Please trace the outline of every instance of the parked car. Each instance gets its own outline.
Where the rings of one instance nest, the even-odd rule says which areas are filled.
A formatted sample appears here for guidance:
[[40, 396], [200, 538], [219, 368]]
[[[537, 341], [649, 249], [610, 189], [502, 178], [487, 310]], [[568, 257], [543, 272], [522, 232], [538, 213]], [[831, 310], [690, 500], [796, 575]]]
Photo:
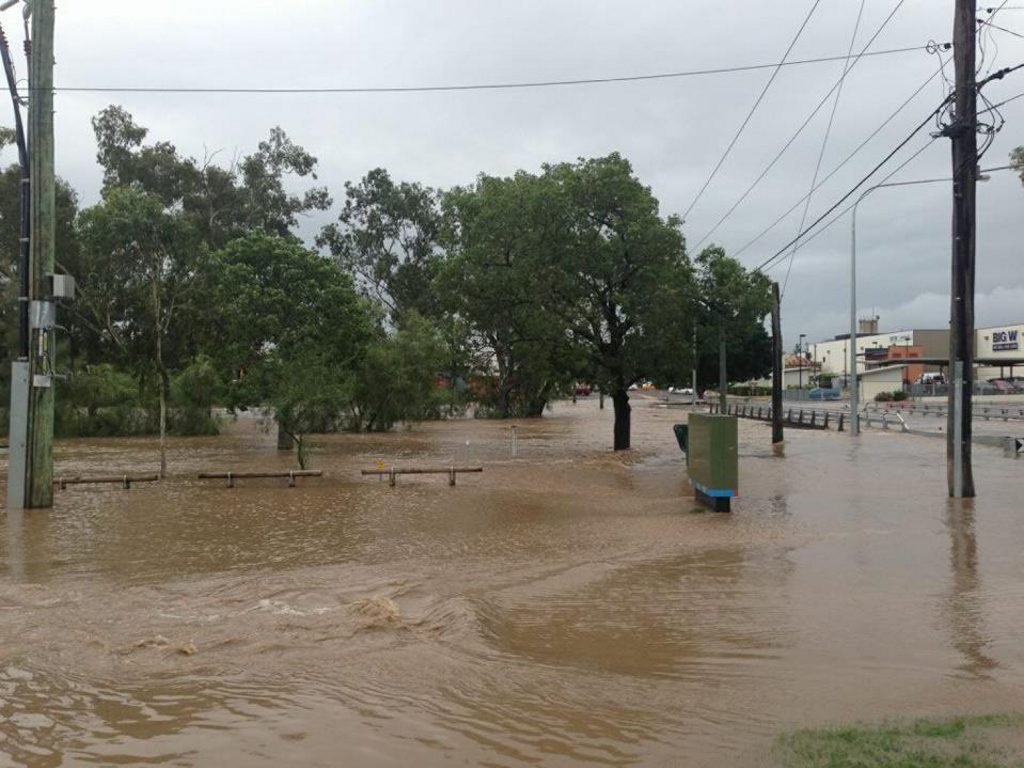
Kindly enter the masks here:
[[987, 382], [993, 386], [998, 394], [1016, 394], [1019, 390], [1014, 384], [1005, 380], [995, 379], [991, 379]]
[[590, 396], [592, 389], [590, 385], [585, 383], [578, 383], [575, 387], [575, 394], [578, 396]]
[[693, 394], [693, 389], [689, 387], [669, 387], [667, 391], [671, 393], [689, 396]]
[[808, 394], [809, 399], [814, 400], [836, 400], [840, 399], [840, 391], [835, 389], [827, 388], [817, 387], [810, 390]]

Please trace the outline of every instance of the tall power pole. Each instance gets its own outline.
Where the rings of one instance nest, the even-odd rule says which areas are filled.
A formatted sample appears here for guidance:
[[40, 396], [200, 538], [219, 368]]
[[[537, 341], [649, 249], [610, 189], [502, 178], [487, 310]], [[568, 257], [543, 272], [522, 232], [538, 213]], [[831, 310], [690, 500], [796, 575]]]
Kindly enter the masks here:
[[954, 25], [955, 109], [952, 123], [945, 131], [952, 141], [953, 210], [952, 221], [952, 253], [949, 372], [952, 380], [948, 396], [947, 448], [948, 488], [950, 497], [973, 497], [975, 493], [971, 460], [974, 335], [975, 256], [977, 155], [977, 92], [975, 76], [976, 8], [974, 0], [956, 0]]
[[778, 283], [772, 282], [773, 301], [772, 310], [773, 375], [772, 382], [772, 444], [780, 443], [784, 440], [782, 411], [783, 407], [783, 346], [781, 330], [781, 315], [780, 292]]
[[[22, 382], [27, 409], [24, 426], [25, 443], [23, 448], [11, 441], [11, 469], [8, 505], [15, 508], [43, 508], [53, 506], [53, 474], [54, 370], [56, 307], [53, 275], [55, 263], [55, 177], [53, 99], [54, 41], [54, 0], [33, 0], [30, 6], [32, 12], [31, 31], [32, 38], [29, 69], [29, 98], [28, 141], [31, 186], [30, 205], [30, 256], [28, 281], [29, 341], [27, 374]], [[22, 455], [15, 458], [16, 447]], [[12, 408], [12, 426], [15, 415]]]

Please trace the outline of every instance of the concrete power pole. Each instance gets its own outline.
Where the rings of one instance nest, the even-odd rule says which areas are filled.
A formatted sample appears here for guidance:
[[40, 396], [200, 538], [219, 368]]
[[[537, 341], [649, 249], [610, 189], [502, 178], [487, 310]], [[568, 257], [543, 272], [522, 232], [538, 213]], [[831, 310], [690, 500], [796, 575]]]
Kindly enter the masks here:
[[[8, 506], [14, 508], [45, 508], [53, 505], [54, 356], [55, 352], [56, 305], [54, 269], [55, 263], [55, 177], [53, 99], [54, 41], [55, 0], [32, 0], [32, 42], [30, 58], [28, 139], [30, 160], [31, 196], [29, 291], [29, 343], [28, 365], [22, 382], [12, 382], [12, 388], [21, 388], [27, 406], [23, 429], [26, 436], [24, 447], [11, 442]], [[12, 438], [16, 437], [14, 423], [16, 415], [12, 407]]]
[[975, 255], [977, 154], [977, 92], [975, 76], [976, 8], [974, 0], [957, 0], [954, 19], [955, 111], [952, 123], [945, 131], [952, 141], [953, 208], [952, 225], [952, 256], [949, 371], [952, 380], [948, 396], [947, 449], [948, 484], [949, 496], [956, 498], [975, 496], [971, 457], [974, 338]]

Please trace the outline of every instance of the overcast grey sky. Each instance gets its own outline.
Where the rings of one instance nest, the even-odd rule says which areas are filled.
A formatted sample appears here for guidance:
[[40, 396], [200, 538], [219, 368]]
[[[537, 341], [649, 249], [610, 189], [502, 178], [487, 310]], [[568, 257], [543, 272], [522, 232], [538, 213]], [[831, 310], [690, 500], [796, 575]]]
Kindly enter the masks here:
[[[275, 3], [258, 0], [98, 0], [59, 4], [56, 82], [65, 86], [172, 86], [317, 87], [433, 85], [620, 76], [779, 61], [814, 0], [650, 0], [628, 3], [603, 0], [307, 0]], [[470, 182], [477, 173], [507, 174], [553, 162], [620, 151], [659, 198], [665, 214], [686, 210], [771, 73], [761, 71], [678, 79], [528, 90], [443, 93], [331, 95], [236, 95], [59, 93], [57, 97], [58, 171], [78, 189], [84, 205], [95, 202], [100, 181], [89, 117], [110, 103], [120, 103], [151, 131], [150, 138], [171, 140], [186, 154], [248, 152], [276, 124], [320, 159], [320, 178], [339, 199], [343, 184], [380, 165], [399, 178], [441, 187]], [[881, 314], [884, 329], [948, 325], [950, 191], [946, 183], [874, 192], [859, 212], [859, 311]], [[823, 175], [833, 169], [937, 69], [937, 60], [922, 49], [929, 40], [951, 40], [953, 0], [906, 0], [870, 50], [922, 46], [921, 51], [861, 60], [848, 76], [823, 164]], [[692, 246], [719, 220], [837, 80], [844, 66], [841, 61], [784, 68], [725, 164], [686, 222], [685, 232]], [[977, 311], [979, 325], [1024, 321], [1024, 189], [1014, 174], [1003, 171], [979, 187]], [[797, 253], [783, 303], [787, 346], [802, 332], [814, 339], [840, 334], [848, 324], [849, 216]], [[826, 106], [760, 185], [712, 237], [731, 254], [807, 193], [828, 117]], [[944, 93], [937, 77], [893, 122], [813, 196], [811, 220], [843, 194], [936, 106]], [[822, 0], [790, 58], [845, 55], [860, 0]], [[1006, 125], [982, 165], [1003, 165], [1011, 148], [1024, 142], [1023, 99], [1004, 107]], [[892, 180], [948, 176], [950, 142], [940, 138]], [[739, 258], [750, 267], [761, 263], [796, 234], [801, 208]], [[987, 52], [999, 67], [1024, 62], [1024, 40], [996, 30]], [[873, 35], [899, 0], [866, 0], [856, 51]], [[993, 102], [1024, 92], [1024, 69], [986, 89]], [[996, 23], [1024, 34], [1024, 10], [1004, 10]], [[929, 141], [922, 131], [889, 169]], [[19, 39], [16, 10], [3, 16], [10, 38]], [[313, 233], [326, 217], [305, 223], [304, 233]], [[786, 264], [770, 273], [782, 281]]]

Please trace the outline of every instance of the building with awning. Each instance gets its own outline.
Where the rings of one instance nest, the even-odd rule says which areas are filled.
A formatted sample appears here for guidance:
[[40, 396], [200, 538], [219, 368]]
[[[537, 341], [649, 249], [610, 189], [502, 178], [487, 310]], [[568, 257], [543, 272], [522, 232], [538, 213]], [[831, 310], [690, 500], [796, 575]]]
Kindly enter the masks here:
[[[906, 381], [917, 382], [926, 371], [946, 372], [949, 356], [949, 329], [908, 329], [884, 333], [858, 333], [856, 340], [857, 374], [907, 361], [905, 371]], [[1019, 375], [1024, 376], [1024, 323], [975, 329], [975, 380], [1004, 379]], [[828, 340], [808, 344], [810, 361], [819, 365], [822, 374], [831, 374], [845, 378], [849, 372], [850, 334], [842, 334]]]
[[893, 364], [867, 370], [858, 375], [860, 403], [866, 403], [874, 400], [877, 395], [884, 392], [895, 393], [903, 390], [908, 364]]

